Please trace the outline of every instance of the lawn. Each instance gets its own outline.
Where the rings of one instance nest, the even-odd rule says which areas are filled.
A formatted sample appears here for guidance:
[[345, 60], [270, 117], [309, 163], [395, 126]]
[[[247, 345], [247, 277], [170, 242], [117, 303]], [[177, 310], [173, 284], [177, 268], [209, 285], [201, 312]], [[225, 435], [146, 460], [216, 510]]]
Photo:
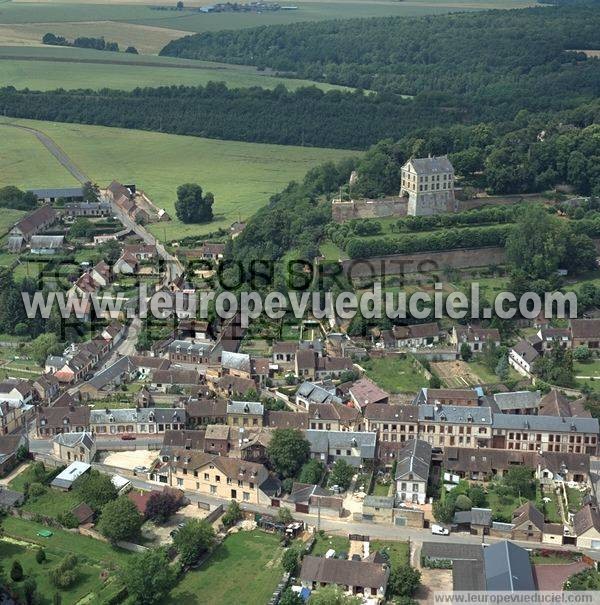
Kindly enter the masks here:
[[[481, 380], [483, 384], [494, 384], [500, 382], [500, 380], [496, 374], [490, 371], [488, 367], [481, 362], [475, 361], [469, 361], [468, 364], [470, 368]], [[509, 379], [516, 380], [523, 379], [512, 367], [509, 367]]]
[[[301, 179], [310, 168], [328, 160], [338, 160], [357, 153], [350, 151], [225, 141], [105, 127], [20, 120], [17, 122], [35, 127], [49, 135], [76, 162], [80, 169], [101, 186], [106, 186], [114, 179], [124, 182], [134, 182], [160, 207], [165, 207], [174, 220], [149, 226], [150, 230], [161, 239], [173, 239], [229, 227], [233, 221], [247, 219], [276, 192], [282, 189], [290, 180]], [[0, 135], [12, 151], [9, 155], [0, 150], [0, 186], [8, 183], [23, 187], [73, 185], [72, 179], [32, 135], [0, 123]], [[197, 182], [207, 191], [214, 192], [215, 198], [213, 223], [201, 225], [184, 225], [175, 218], [174, 205], [176, 188], [184, 182]], [[52, 179], [46, 171], [42, 158], [47, 158], [56, 171]], [[25, 161], [31, 150], [37, 150], [36, 160]], [[14, 156], [22, 157], [21, 163], [15, 163]], [[25, 145], [25, 151], [20, 151], [20, 145]], [[38, 175], [45, 174], [46, 182]], [[41, 162], [38, 170], [37, 160]]]
[[209, 82], [225, 82], [229, 88], [256, 87], [271, 88], [283, 83], [288, 89], [315, 85], [325, 90], [345, 88], [326, 84], [316, 84], [308, 80], [282, 78], [248, 67], [161, 57], [149, 57], [145, 55], [118, 54], [86, 49], [47, 47], [0, 47], [0, 80], [6, 86], [11, 85], [17, 88], [29, 88], [37, 90], [49, 90], [59, 88], [71, 89], [86, 88], [93, 89], [110, 88], [128, 90], [138, 87], [149, 87], [179, 85], [193, 86], [204, 85]]
[[376, 540], [370, 542], [370, 551], [373, 552], [377, 550], [386, 552], [389, 556], [392, 567], [396, 567], [409, 564], [410, 560], [410, 548], [408, 542]]
[[372, 489], [371, 494], [375, 496], [388, 496], [388, 494], [390, 490], [390, 484], [386, 485], [378, 482], [379, 481], [375, 481]]
[[584, 362], [574, 361], [574, 372], [576, 376], [595, 377], [600, 378], [600, 359], [592, 359]]
[[[104, 598], [115, 584], [109, 581], [105, 586], [100, 576], [101, 571], [100, 567], [86, 562], [78, 566], [79, 578], [75, 585], [68, 590], [58, 590], [51, 582], [49, 576], [50, 570], [57, 566], [66, 554], [54, 549], [50, 546], [45, 548], [47, 560], [39, 565], [35, 559], [37, 546], [0, 540], [0, 559], [7, 574], [14, 561], [18, 560], [24, 571], [24, 579], [33, 578], [36, 582], [40, 605], [51, 603], [51, 599], [57, 592], [62, 598], [62, 604], [67, 605], [76, 603], [83, 598], [97, 599]], [[15, 583], [18, 592], [20, 592], [23, 582]]]
[[584, 493], [575, 488], [566, 487], [567, 498], [568, 502], [568, 507], [570, 512], [574, 513], [580, 510], [582, 506], [582, 502]]
[[381, 388], [391, 393], [416, 392], [421, 388], [428, 386], [428, 381], [424, 376], [415, 370], [409, 358], [403, 358], [399, 356], [373, 359], [360, 363], [365, 369], [368, 377], [378, 384]]
[[28, 541], [50, 548], [62, 556], [71, 553], [88, 561], [103, 565], [111, 568], [123, 564], [132, 553], [121, 549], [113, 548], [110, 544], [88, 537], [58, 529], [52, 528], [53, 535], [48, 538], [37, 537], [37, 532], [44, 529], [49, 529], [44, 525], [8, 515], [3, 521], [3, 529], [6, 536]]
[[523, 497], [520, 500], [518, 496], [506, 496], [501, 499], [495, 491], [490, 486], [488, 489], [488, 506], [492, 509], [492, 513], [494, 517], [498, 515], [508, 523], [512, 517], [513, 511], [526, 501]]
[[178, 603], [178, 605], [227, 605], [231, 603], [238, 605], [253, 605], [267, 602], [280, 580], [283, 572], [281, 565], [281, 557], [283, 550], [279, 545], [280, 540], [278, 535], [265, 533], [259, 530], [248, 532], [238, 532], [227, 537], [210, 558], [200, 569], [187, 573], [167, 598], [165, 603]]
[[38, 141], [32, 134], [10, 126], [0, 126], [0, 136], [2, 143], [0, 147], [0, 187], [8, 185], [14, 185], [26, 188], [59, 187], [63, 186], [68, 187], [75, 187], [78, 183]]
[[324, 556], [329, 549], [334, 549], [338, 555], [340, 552], [344, 552], [348, 553], [349, 549], [349, 541], [347, 537], [332, 535], [326, 533], [322, 536], [317, 534], [315, 538], [315, 543], [312, 550], [311, 555], [316, 556]]

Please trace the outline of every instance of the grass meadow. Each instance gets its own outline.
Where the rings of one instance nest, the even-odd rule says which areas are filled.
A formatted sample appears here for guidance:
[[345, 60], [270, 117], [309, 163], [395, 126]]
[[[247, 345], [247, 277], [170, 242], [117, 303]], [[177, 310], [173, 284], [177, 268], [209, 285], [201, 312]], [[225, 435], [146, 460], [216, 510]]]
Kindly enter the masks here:
[[[124, 182], [133, 182], [147, 193], [158, 206], [166, 208], [173, 220], [148, 227], [161, 239], [172, 240], [187, 236], [212, 232], [221, 227], [228, 228], [234, 221], [246, 219], [267, 202], [270, 196], [284, 187], [289, 181], [301, 179], [310, 168], [328, 160], [338, 160], [357, 153], [349, 151], [226, 141], [105, 127], [22, 120], [12, 121], [29, 125], [46, 133], [65, 151], [90, 178], [101, 186], [106, 186], [114, 179]], [[72, 178], [31, 134], [10, 126], [0, 119], [0, 136], [12, 151], [6, 155], [0, 150], [0, 185], [14, 184], [20, 187], [69, 186], [74, 185]], [[174, 208], [177, 186], [187, 182], [195, 182], [215, 194], [215, 220], [205, 225], [185, 225], [176, 220]], [[30, 152], [35, 152], [35, 159], [31, 159]]]
[[275, 589], [282, 576], [281, 558], [283, 550], [279, 545], [280, 539], [278, 535], [266, 533], [259, 530], [239, 532], [228, 536], [207, 561], [199, 569], [188, 572], [170, 594], [165, 603], [177, 603], [181, 605], [227, 605], [231, 603], [238, 605], [253, 605], [267, 602]]
[[131, 90], [137, 87], [152, 87], [178, 85], [195, 86], [204, 85], [210, 82], [224, 82], [229, 88], [241, 88], [257, 86], [264, 88], [273, 88], [281, 84], [291, 90], [305, 86], [316, 86], [324, 90], [347, 88], [339, 86], [317, 83], [307, 80], [278, 77], [249, 67], [162, 57], [153, 57], [82, 49], [53, 47], [15, 47], [0, 47], [0, 82], [5, 86], [13, 86], [18, 89], [27, 88], [38, 90], [67, 89], [97, 89], [108, 88], [124, 90]]

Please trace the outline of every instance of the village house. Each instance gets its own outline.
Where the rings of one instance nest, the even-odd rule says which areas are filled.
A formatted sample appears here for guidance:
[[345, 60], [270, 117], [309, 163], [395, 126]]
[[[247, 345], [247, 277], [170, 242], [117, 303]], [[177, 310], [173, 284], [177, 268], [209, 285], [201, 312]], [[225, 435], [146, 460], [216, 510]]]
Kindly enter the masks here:
[[33, 385], [30, 381], [19, 379], [13, 379], [9, 378], [0, 382], [0, 400], [13, 404], [24, 405], [33, 403], [35, 391]]
[[161, 434], [168, 430], [175, 430], [184, 429], [186, 425], [186, 411], [182, 408], [142, 408], [114, 409], [106, 408], [104, 409], [92, 409], [90, 413], [90, 430], [99, 435], [142, 434]]
[[306, 438], [310, 444], [311, 457], [319, 460], [326, 464], [334, 463], [337, 459], [343, 459], [353, 466], [357, 467], [375, 459], [376, 439], [376, 434], [372, 433], [344, 431], [326, 431], [309, 429], [305, 432]]
[[307, 412], [299, 412], [283, 410], [279, 410], [275, 411], [271, 410], [266, 410], [264, 415], [263, 426], [273, 429], [278, 428], [291, 428], [297, 430], [305, 430], [309, 428], [309, 417]]
[[0, 477], [3, 477], [15, 468], [18, 463], [18, 453], [20, 448], [28, 449], [28, 439], [26, 434], [20, 433], [18, 434], [0, 435]]
[[139, 262], [133, 254], [127, 253], [123, 253], [116, 261], [113, 266], [113, 274], [134, 275], [138, 273], [139, 266]]
[[421, 388], [414, 401], [415, 405], [423, 404], [436, 405], [434, 404], [448, 405], [471, 406], [479, 406], [479, 395], [476, 389], [434, 389], [425, 387]]
[[49, 373], [44, 373], [33, 381], [33, 387], [36, 393], [36, 399], [44, 403], [48, 403], [55, 399], [59, 392], [59, 382], [53, 374]]
[[532, 502], [528, 501], [513, 511], [512, 516], [512, 522], [511, 539], [522, 541], [532, 541], [541, 542], [544, 529], [544, 515], [536, 508]]
[[355, 431], [360, 430], [361, 417], [360, 413], [356, 408], [347, 406], [339, 403], [329, 403], [317, 404], [313, 403], [309, 405], [308, 415], [309, 417], [309, 428], [315, 430]]
[[228, 401], [227, 406], [227, 423], [229, 426], [248, 427], [261, 427], [263, 423], [264, 407], [262, 403], [258, 402], [234, 401]]
[[492, 413], [489, 407], [456, 406], [436, 404], [437, 405], [418, 405], [419, 421], [419, 438], [427, 442], [435, 448], [443, 448], [447, 446], [470, 447], [488, 447], [492, 437]]
[[289, 366], [295, 363], [295, 359], [298, 348], [297, 343], [288, 341], [283, 341], [279, 342], [274, 342], [272, 346], [272, 358], [273, 362], [280, 365]]
[[172, 367], [168, 369], [160, 369], [152, 371], [152, 376], [150, 380], [150, 386], [157, 391], [165, 392], [174, 387], [183, 387], [187, 389], [197, 388], [200, 384], [200, 375], [196, 370], [188, 369], [175, 369]]
[[181, 340], [175, 340], [168, 345], [168, 355], [171, 363], [186, 364], [193, 364], [197, 365], [210, 363], [210, 354], [213, 347], [212, 343], [197, 343]]
[[39, 408], [36, 419], [37, 436], [40, 438], [47, 438], [52, 437], [61, 433], [82, 432], [90, 430], [90, 407], [86, 405], [62, 407], [55, 406], [49, 407]]
[[589, 549], [596, 550], [600, 550], [600, 514], [596, 506], [591, 504], [588, 504], [583, 507], [574, 515], [573, 522], [573, 529], [577, 537], [576, 542], [577, 548]]
[[29, 247], [31, 254], [42, 255], [52, 255], [61, 251], [64, 246], [64, 235], [34, 235], [30, 237]]
[[60, 433], [53, 438], [53, 455], [58, 459], [69, 463], [76, 461], [91, 463], [95, 456], [96, 452], [95, 435], [89, 432]]
[[281, 502], [289, 506], [295, 512], [307, 514], [316, 514], [336, 518], [341, 517], [343, 512], [343, 498], [338, 496], [334, 496], [328, 491], [318, 485], [294, 482], [290, 494]]
[[537, 414], [539, 405], [541, 399], [541, 395], [540, 391], [515, 391], [517, 392], [496, 393], [493, 397], [494, 401], [500, 412], [507, 414]]
[[521, 340], [514, 346], [510, 348], [508, 357], [509, 365], [515, 369], [520, 374], [527, 377], [531, 377], [533, 372], [533, 368], [540, 355], [536, 349], [526, 340]]
[[351, 400], [358, 409], [361, 410], [370, 404], [385, 404], [389, 403], [389, 394], [371, 380], [365, 377], [363, 377], [352, 385], [349, 390], [349, 393]]
[[571, 344], [571, 334], [569, 328], [559, 328], [543, 327], [537, 332], [537, 336], [539, 339], [539, 345], [542, 352], [550, 350], [554, 345], [556, 343], [565, 348], [569, 348]]
[[251, 379], [252, 373], [252, 366], [250, 356], [247, 354], [238, 353], [229, 351], [223, 351], [221, 357], [221, 366], [223, 373], [228, 375], [246, 379]]
[[225, 424], [227, 417], [227, 400], [219, 398], [215, 399], [208, 399], [204, 398], [200, 399], [193, 398], [189, 398], [185, 404], [189, 424], [193, 426], [205, 426], [211, 424]]
[[556, 389], [552, 389], [541, 398], [538, 405], [538, 409], [537, 413], [540, 415], [546, 415], [566, 417], [575, 416], [580, 416], [589, 417], [590, 413], [584, 408], [582, 400], [570, 402], [565, 395]]
[[395, 346], [399, 348], [419, 348], [439, 343], [443, 335], [437, 322], [430, 322], [432, 323], [417, 324], [405, 326], [393, 326], [392, 332], [395, 342]]
[[299, 578], [303, 586], [311, 590], [326, 586], [336, 586], [344, 592], [354, 595], [362, 595], [381, 601], [385, 598], [385, 594], [390, 573], [389, 565], [385, 563], [366, 560], [353, 560], [319, 557], [308, 555], [303, 558]]
[[169, 462], [158, 467], [150, 476], [152, 480], [188, 491], [220, 498], [251, 504], [271, 505], [271, 498], [280, 495], [281, 487], [279, 481], [261, 464], [205, 453], [187, 452]]
[[194, 451], [201, 452], [205, 451], [205, 444], [206, 430], [190, 430], [186, 429], [172, 430], [173, 429], [164, 431], [160, 456], [162, 461], [166, 462], [170, 460], [173, 453], [184, 451]]
[[398, 454], [395, 477], [396, 487], [396, 494], [400, 501], [422, 504], [426, 503], [427, 488], [430, 470], [432, 453], [432, 448], [430, 444], [422, 440], [414, 439], [406, 442]]
[[227, 425], [219, 424], [214, 425], [207, 425], [206, 430], [204, 444], [204, 452], [206, 453], [224, 456], [228, 456], [231, 445], [231, 435], [233, 428]]
[[145, 262], [153, 260], [157, 255], [157, 250], [154, 244], [138, 243], [136, 244], [128, 244], [123, 247], [123, 254], [132, 256], [139, 262]]
[[104, 261], [99, 261], [90, 271], [90, 275], [95, 283], [101, 288], [108, 287], [112, 281], [112, 274], [111, 267]]
[[450, 342], [456, 346], [456, 350], [460, 352], [461, 347], [465, 342], [473, 353], [477, 353], [481, 352], [488, 346], [495, 345], [500, 346], [500, 335], [498, 330], [494, 328], [482, 328], [470, 325], [466, 326], [458, 325], [454, 325], [452, 332]]
[[234, 398], [241, 395], [246, 396], [250, 392], [256, 392], [257, 386], [254, 380], [226, 374], [217, 379], [216, 383], [214, 383], [214, 387], [217, 394], [227, 398]]
[[310, 404], [316, 404], [333, 403], [342, 404], [342, 399], [336, 395], [336, 388], [331, 384], [319, 384], [311, 382], [305, 382], [300, 385], [295, 394], [295, 403], [303, 407], [308, 411]]
[[21, 430], [26, 424], [28, 417], [28, 413], [31, 408], [30, 405], [18, 402], [0, 401], [0, 435], [7, 435]]
[[32, 236], [46, 229], [55, 223], [58, 217], [52, 206], [44, 204], [17, 222], [10, 231], [9, 238], [21, 238], [21, 241], [29, 242]]
[[596, 350], [596, 349], [600, 348], [600, 319], [571, 319], [569, 326], [571, 342], [572, 347], [576, 348], [579, 346], [586, 346], [590, 349]]
[[200, 259], [214, 261], [223, 260], [226, 246], [227, 245], [220, 243], [207, 242], [197, 248], [187, 253], [187, 258], [191, 260]]
[[365, 430], [371, 432], [377, 432], [379, 442], [393, 442], [402, 443], [410, 439], [415, 439], [418, 433], [418, 407], [411, 405], [379, 405], [375, 404], [366, 406], [364, 413]]
[[74, 201], [73, 202], [65, 203], [63, 207], [58, 210], [63, 216], [75, 218], [82, 217], [105, 217], [111, 215], [112, 211], [110, 203], [103, 201], [94, 202]]
[[501, 449], [538, 451], [584, 453], [596, 456], [598, 444], [597, 442], [599, 430], [598, 420], [594, 418], [581, 418], [577, 417], [565, 418], [551, 416], [529, 415], [493, 414], [493, 447]]

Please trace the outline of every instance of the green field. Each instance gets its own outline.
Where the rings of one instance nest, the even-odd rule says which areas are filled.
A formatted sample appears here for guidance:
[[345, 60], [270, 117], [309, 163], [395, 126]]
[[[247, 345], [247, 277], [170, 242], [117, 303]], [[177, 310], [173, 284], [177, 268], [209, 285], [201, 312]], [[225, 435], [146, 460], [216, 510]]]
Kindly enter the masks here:
[[[12, 121], [32, 126], [46, 133], [76, 162], [80, 169], [101, 186], [106, 186], [114, 179], [124, 182], [135, 182], [158, 206], [166, 208], [173, 219], [176, 187], [184, 182], [196, 182], [215, 195], [215, 221], [204, 225], [184, 225], [176, 220], [152, 225], [148, 228], [160, 238], [174, 239], [190, 235], [212, 232], [221, 227], [228, 228], [234, 221], [246, 219], [267, 202], [270, 196], [284, 187], [290, 180], [301, 179], [308, 169], [327, 160], [338, 160], [356, 153], [348, 151], [225, 141], [104, 127], [19, 120]], [[73, 186], [73, 179], [31, 134], [5, 125], [0, 120], [0, 136], [13, 152], [6, 155], [0, 150], [0, 185], [13, 184], [22, 187]], [[28, 160], [28, 152], [35, 152], [36, 160]], [[16, 155], [21, 161], [14, 162]]]
[[420, 388], [428, 386], [428, 380], [414, 369], [410, 359], [396, 356], [395, 357], [375, 358], [360, 363], [365, 369], [368, 377], [389, 393], [396, 393], [417, 392]]
[[256, 530], [249, 532], [240, 532], [230, 535], [215, 551], [208, 561], [197, 570], [188, 572], [172, 592], [165, 603], [177, 603], [181, 605], [228, 605], [232, 603], [239, 605], [253, 605], [267, 602], [282, 576], [281, 557], [283, 550], [279, 545], [279, 536]]
[[249, 67], [162, 57], [152, 57], [122, 53], [111, 53], [86, 49], [67, 48], [47, 46], [43, 47], [13, 47], [0, 47], [0, 82], [5, 86], [46, 90], [59, 88], [74, 89], [95, 89], [108, 88], [128, 90], [138, 87], [152, 87], [178, 85], [197, 86], [212, 82], [223, 82], [232, 88], [238, 88], [258, 86], [269, 89], [282, 84], [289, 89], [315, 85], [324, 90], [345, 88], [333, 85], [316, 83], [307, 80], [283, 78]]

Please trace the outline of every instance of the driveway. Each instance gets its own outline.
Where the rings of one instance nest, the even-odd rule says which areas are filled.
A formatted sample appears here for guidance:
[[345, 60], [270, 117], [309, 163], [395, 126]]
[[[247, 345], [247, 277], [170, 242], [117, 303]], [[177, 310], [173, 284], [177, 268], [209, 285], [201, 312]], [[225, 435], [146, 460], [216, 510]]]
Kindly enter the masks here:
[[558, 564], [554, 565], [538, 564], [534, 565], [534, 576], [538, 589], [542, 591], [561, 591], [564, 583], [567, 579], [573, 575], [589, 568], [588, 564], [581, 562], [575, 562], [568, 564]]

